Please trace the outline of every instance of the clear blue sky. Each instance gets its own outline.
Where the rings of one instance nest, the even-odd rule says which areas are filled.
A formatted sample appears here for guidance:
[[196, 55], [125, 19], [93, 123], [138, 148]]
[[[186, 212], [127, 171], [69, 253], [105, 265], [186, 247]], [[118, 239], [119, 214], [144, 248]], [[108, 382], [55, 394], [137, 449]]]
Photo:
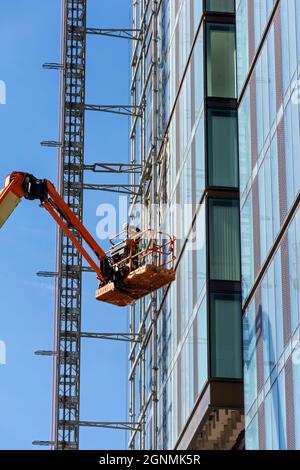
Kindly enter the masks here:
[[[54, 270], [55, 243], [55, 224], [36, 202], [24, 201], [0, 233], [0, 340], [5, 341], [7, 348], [7, 365], [0, 365], [0, 449], [32, 449], [31, 442], [36, 439], [48, 440], [50, 435], [51, 391], [51, 358], [34, 356], [34, 351], [40, 349], [52, 350], [53, 332], [53, 280], [35, 277], [38, 270]], [[55, 182], [57, 159], [57, 150], [40, 148], [39, 142], [43, 140], [57, 140], [58, 72], [42, 70], [43, 62], [59, 62], [59, 48], [60, 0], [2, 0], [0, 20], [0, 79], [7, 83], [7, 105], [0, 105], [0, 180], [14, 170], [28, 171], [40, 177], [46, 177]], [[128, 361], [126, 345], [94, 340], [82, 340], [81, 420], [106, 421], [127, 420]], [[129, 78], [128, 66], [130, 46], [127, 41], [89, 36], [87, 44], [87, 103], [100, 104], [127, 103], [129, 98], [128, 86]], [[85, 159], [87, 163], [103, 161], [128, 161], [128, 121], [126, 117], [94, 113], [86, 113], [86, 148]], [[91, 274], [84, 274], [82, 331], [127, 331], [128, 313], [126, 309], [119, 309], [94, 301], [96, 278]], [[95, 27], [128, 27], [131, 0], [88, 0], [88, 25]], [[81, 434], [81, 449], [115, 449], [126, 448], [127, 437], [123, 431], [82, 428]], [[117, 196], [107, 193], [86, 193], [85, 198], [85, 223], [94, 236], [97, 224], [96, 209], [100, 202], [117, 202]], [[86, 181], [97, 181], [93, 175], [86, 175]], [[104, 177], [98, 176], [98, 183], [104, 181]], [[111, 176], [112, 183], [121, 181]]]

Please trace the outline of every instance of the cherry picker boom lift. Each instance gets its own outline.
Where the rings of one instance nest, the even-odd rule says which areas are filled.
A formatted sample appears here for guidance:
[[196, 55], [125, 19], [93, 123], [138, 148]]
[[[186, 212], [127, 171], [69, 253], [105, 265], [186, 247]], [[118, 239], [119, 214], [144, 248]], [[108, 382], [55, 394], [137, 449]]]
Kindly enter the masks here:
[[[96, 300], [119, 306], [126, 306], [156, 290], [171, 283], [175, 279], [174, 260], [174, 238], [167, 235], [150, 231], [138, 232], [130, 236], [123, 233], [117, 234], [117, 239], [122, 239], [118, 244], [112, 241], [112, 247], [108, 252], [104, 252], [78, 218], [60, 196], [51, 182], [45, 179], [37, 179], [31, 174], [20, 172], [13, 172], [5, 180], [4, 188], [0, 192], [0, 229], [23, 198], [30, 200], [39, 200], [42, 206], [51, 216], [85, 259], [97, 276], [99, 284], [96, 294]], [[96, 262], [82, 245], [82, 240], [84, 241], [96, 257]], [[158, 238], [162, 239], [162, 242], [157, 242]]]

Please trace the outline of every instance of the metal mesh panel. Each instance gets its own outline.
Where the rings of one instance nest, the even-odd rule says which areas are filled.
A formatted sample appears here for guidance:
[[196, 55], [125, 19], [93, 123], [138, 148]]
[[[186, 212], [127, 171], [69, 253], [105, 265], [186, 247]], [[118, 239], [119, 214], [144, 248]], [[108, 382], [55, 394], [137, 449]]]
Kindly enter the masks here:
[[282, 64], [282, 49], [281, 26], [281, 17], [280, 13], [281, 9], [280, 3], [274, 18], [274, 28], [275, 50], [275, 64], [276, 86], [276, 95], [277, 111], [282, 104], [283, 100], [283, 87]]
[[253, 61], [255, 53], [255, 44], [254, 17], [254, 3], [253, 1], [249, 1], [247, 2], [248, 10], [248, 41], [249, 61], [250, 64]]
[[265, 428], [265, 420], [264, 403], [262, 403], [260, 407], [258, 409], [258, 424], [259, 444], [259, 449], [261, 450], [265, 450], [266, 448]]
[[289, 267], [288, 244], [288, 236], [286, 235], [283, 240], [281, 244], [281, 262], [282, 284], [283, 313], [284, 335], [284, 341], [286, 346], [290, 338], [291, 332], [291, 316], [290, 293], [290, 288]]
[[287, 450], [295, 450], [296, 446], [295, 437], [295, 421], [293, 391], [293, 385], [292, 364], [292, 360], [293, 359], [289, 358], [285, 366], [285, 389], [286, 401], [285, 405], [286, 409], [286, 416], [287, 438]]
[[280, 222], [282, 226], [287, 214], [287, 206], [286, 187], [287, 183], [286, 178], [286, 172], [285, 149], [285, 136], [284, 123], [283, 118], [279, 124], [277, 130], [278, 159], [279, 188], [280, 215]]

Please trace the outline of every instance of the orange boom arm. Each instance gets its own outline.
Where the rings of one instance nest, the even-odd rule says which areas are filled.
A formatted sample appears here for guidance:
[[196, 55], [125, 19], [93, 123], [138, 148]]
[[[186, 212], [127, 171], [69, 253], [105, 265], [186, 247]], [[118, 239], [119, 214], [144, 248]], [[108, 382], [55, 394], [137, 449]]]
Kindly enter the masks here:
[[83, 247], [80, 240], [83, 239], [96, 256], [98, 261], [106, 262], [106, 255], [105, 253], [65, 202], [58, 193], [50, 181], [45, 179], [40, 180], [29, 174], [20, 172], [15, 172], [6, 178], [4, 189], [0, 191], [0, 227], [4, 224], [10, 215], [17, 206], [23, 197], [30, 200], [40, 199], [41, 206], [45, 208], [78, 250], [97, 275], [98, 279], [102, 282], [107, 277], [100, 271], [100, 263], [97, 264]]
[[[15, 172], [6, 178], [4, 189], [0, 190], [0, 228], [5, 222], [23, 198], [30, 200], [39, 200], [42, 206], [51, 216], [85, 259], [96, 274], [100, 282], [96, 294], [97, 300], [119, 306], [128, 305], [152, 292], [170, 284], [175, 278], [174, 259], [174, 238], [160, 233], [151, 235], [149, 241], [145, 232], [136, 231], [135, 235], [130, 238], [128, 233], [125, 233], [125, 238], [118, 243], [113, 245], [107, 255], [101, 248], [71, 209], [62, 198], [51, 183], [45, 179], [37, 179], [31, 174], [20, 172]], [[83, 240], [96, 257], [95, 261], [81, 244]], [[162, 242], [157, 241], [159, 234], [162, 236]]]

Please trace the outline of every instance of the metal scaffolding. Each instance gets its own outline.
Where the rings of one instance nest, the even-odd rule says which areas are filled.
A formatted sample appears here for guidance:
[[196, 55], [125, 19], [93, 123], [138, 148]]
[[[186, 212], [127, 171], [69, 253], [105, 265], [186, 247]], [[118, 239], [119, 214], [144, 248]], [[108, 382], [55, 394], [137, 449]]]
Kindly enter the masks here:
[[[142, 118], [139, 122], [133, 115], [130, 135], [131, 141], [131, 165], [142, 164], [140, 175], [131, 174], [131, 184], [136, 186], [136, 193], [132, 197], [132, 210], [131, 214], [133, 218], [140, 202], [144, 203], [145, 211], [141, 217], [142, 228], [158, 228], [158, 212], [151, 210], [151, 206], [155, 208], [159, 201], [158, 188], [158, 179], [159, 167], [158, 158], [161, 141], [159, 134], [159, 82], [158, 57], [159, 43], [158, 30], [159, 12], [161, 3], [156, 0], [134, 0], [133, 5], [133, 28], [141, 30], [141, 39], [134, 42], [133, 52], [131, 64], [132, 68], [131, 97], [133, 106], [138, 104], [143, 110]], [[151, 448], [157, 449], [157, 375], [158, 371], [157, 356], [157, 292], [147, 297], [131, 307], [130, 322], [131, 334], [140, 334], [142, 339], [139, 343], [132, 343], [129, 355], [130, 367], [129, 379], [130, 383], [130, 415], [132, 427], [129, 443], [129, 449], [142, 449], [146, 447], [146, 419], [150, 412], [152, 418], [148, 438], [151, 442]], [[149, 371], [146, 363], [146, 347], [151, 349], [151, 366]], [[147, 390], [146, 382], [151, 383], [150, 390]], [[147, 142], [147, 135], [151, 135], [150, 142]], [[137, 422], [139, 426], [133, 426]]]
[[[167, 203], [169, 150], [169, 130], [166, 121], [168, 103], [163, 91], [165, 50], [166, 10], [169, 4], [163, 0], [133, 0], [133, 28], [110, 29], [88, 28], [86, 24], [87, 0], [62, 0], [64, 5], [63, 49], [60, 63], [46, 63], [43, 68], [60, 71], [62, 78], [61, 103], [61, 130], [58, 140], [46, 140], [40, 143], [44, 147], [58, 148], [61, 156], [59, 189], [61, 196], [82, 222], [83, 218], [83, 195], [85, 190], [114, 192], [128, 195], [131, 203], [131, 222], [135, 225], [137, 216], [140, 229], [158, 231], [163, 211], [162, 206]], [[136, 302], [130, 308], [130, 326], [128, 332], [81, 332], [82, 288], [82, 273], [92, 272], [91, 268], [83, 265], [81, 255], [66, 236], [60, 230], [58, 241], [58, 262], [54, 271], [39, 271], [39, 276], [55, 279], [57, 288], [56, 335], [56, 345], [50, 350], [40, 350], [35, 353], [39, 356], [52, 357], [56, 365], [54, 403], [54, 432], [49, 441], [43, 440], [33, 441], [37, 445], [46, 445], [61, 451], [79, 449], [79, 427], [101, 428], [122, 430], [130, 433], [129, 449], [159, 449], [166, 440], [166, 397], [161, 391], [161, 385], [167, 374], [167, 362], [163, 349], [167, 342], [167, 323], [163, 297], [168, 292], [154, 292]], [[82, 339], [95, 339], [130, 345], [129, 358], [130, 405], [128, 422], [84, 421], [80, 415], [80, 351]], [[86, 46], [87, 35], [103, 36], [132, 41], [131, 80], [131, 104], [85, 104]], [[85, 112], [97, 112], [128, 116], [131, 121], [131, 153], [130, 162], [106, 162], [86, 163], [84, 157], [84, 134]], [[129, 175], [129, 183], [104, 184], [85, 181], [84, 175]]]
[[[137, 189], [134, 184], [89, 184], [84, 182], [84, 172], [89, 171], [96, 173], [127, 174], [140, 174], [142, 166], [125, 163], [96, 163], [88, 165], [84, 164], [84, 133], [85, 111], [105, 112], [139, 118], [143, 111], [142, 106], [133, 104], [93, 105], [85, 103], [86, 47], [86, 34], [92, 34], [136, 41], [141, 41], [141, 31], [134, 29], [99, 29], [86, 27], [87, 0], [63, 0], [64, 7], [63, 30], [63, 47], [61, 63], [48, 63], [43, 65], [45, 69], [59, 70], [62, 75], [61, 104], [61, 135], [57, 141], [51, 140], [41, 142], [42, 146], [59, 148], [61, 153], [60, 166], [60, 194], [82, 222], [83, 216], [83, 190], [111, 191], [137, 196]], [[59, 232], [57, 272], [42, 271], [37, 275], [55, 278], [57, 283], [56, 342], [56, 351], [37, 351], [37, 355], [54, 357], [56, 362], [54, 409], [54, 434], [50, 441], [34, 441], [39, 445], [48, 445], [58, 450], [72, 450], [79, 448], [79, 430], [81, 426], [100, 427], [130, 431], [137, 431], [140, 424], [132, 422], [93, 422], [80, 420], [80, 347], [82, 338], [110, 340], [135, 344], [141, 341], [141, 335], [133, 333], [81, 333], [81, 316], [82, 298], [81, 289], [83, 272], [91, 272], [90, 268], [82, 265], [81, 255], [64, 234]]]
[[[62, 231], [59, 232], [59, 261], [57, 283], [57, 334], [56, 373], [55, 420], [55, 448], [61, 450], [78, 449], [79, 443], [80, 372], [81, 301], [82, 265], [82, 257]], [[84, 153], [84, 109], [85, 101], [86, 13], [86, 0], [64, 0], [64, 30], [62, 108], [62, 135], [60, 179], [60, 192], [65, 201], [72, 209], [81, 221], [83, 217], [83, 175]]]
[[[115, 192], [128, 195], [133, 200], [141, 199], [143, 192], [141, 181], [146, 181], [151, 173], [154, 162], [154, 156], [149, 156], [147, 162], [136, 162], [134, 157], [129, 163], [98, 162], [87, 165], [84, 160], [84, 138], [85, 112], [95, 111], [132, 117], [133, 129], [140, 123], [144, 127], [145, 111], [145, 94], [138, 103], [134, 100], [129, 104], [120, 104], [98, 105], [85, 103], [86, 49], [86, 35], [92, 35], [131, 40], [135, 51], [138, 43], [145, 51], [144, 29], [108, 29], [86, 28], [87, 0], [63, 0], [63, 16], [62, 47], [60, 63], [45, 63], [42, 68], [61, 72], [61, 97], [60, 134], [57, 140], [47, 140], [40, 142], [43, 147], [58, 148], [60, 153], [59, 170], [59, 191], [64, 200], [82, 222], [83, 220], [83, 195], [85, 190], [90, 190]], [[80, 420], [80, 351], [82, 339], [94, 339], [115, 341], [117, 343], [129, 343], [132, 347], [139, 344], [143, 350], [144, 340], [144, 331], [116, 332], [81, 332], [82, 291], [82, 273], [92, 272], [91, 268], [83, 265], [81, 255], [64, 233], [59, 231], [57, 247], [57, 265], [54, 271], [41, 271], [36, 274], [41, 277], [54, 278], [56, 283], [56, 341], [53, 350], [36, 350], [36, 356], [52, 357], [55, 362], [55, 383], [53, 401], [53, 430], [50, 440], [36, 440], [33, 444], [48, 446], [57, 450], [75, 450], [79, 448], [79, 427], [98, 427], [123, 430], [138, 434], [142, 429], [140, 420], [136, 421], [131, 417], [129, 422], [93, 422]], [[88, 172], [97, 174], [130, 175], [130, 184], [110, 184], [86, 183], [83, 176]], [[156, 155], [154, 143], [156, 136], [155, 132], [152, 137], [153, 151]], [[155, 295], [151, 300], [155, 306]]]

